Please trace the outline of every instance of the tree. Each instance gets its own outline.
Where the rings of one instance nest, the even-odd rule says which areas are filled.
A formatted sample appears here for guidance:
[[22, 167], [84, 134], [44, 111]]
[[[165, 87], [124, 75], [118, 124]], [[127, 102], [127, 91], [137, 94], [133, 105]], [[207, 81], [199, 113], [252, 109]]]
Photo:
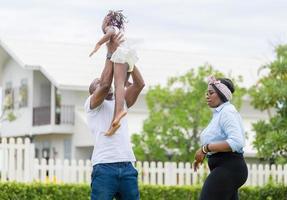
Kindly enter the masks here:
[[13, 111], [4, 111], [6, 110], [2, 111], [1, 115], [0, 116], [0, 124], [4, 121], [11, 121], [9, 122], [16, 120], [16, 117]]
[[15, 113], [14, 115], [13, 102], [11, 95], [6, 95], [4, 99], [4, 103], [2, 112], [0, 114], [0, 124], [4, 121], [14, 121], [16, 118]]
[[256, 135], [254, 145], [257, 150], [260, 157], [270, 160], [272, 162], [283, 163], [287, 163], [287, 45], [279, 45], [275, 50], [276, 54], [276, 58], [273, 62], [269, 63], [261, 68], [261, 70], [267, 70], [267, 74], [261, 78], [259, 80], [250, 90], [251, 102], [254, 107], [263, 111], [265, 110], [269, 111], [274, 108], [275, 114], [270, 115], [269, 120], [265, 121], [261, 120], [254, 124], [253, 125]]
[[[167, 86], [162, 86], [158, 85], [149, 89], [146, 96], [146, 100], [149, 112], [149, 116], [144, 122], [142, 134], [134, 134], [132, 138], [134, 146], [134, 150], [138, 160], [159, 161], [173, 160], [176, 161], [193, 161], [195, 151], [199, 148], [199, 135], [202, 130], [207, 124], [211, 118], [212, 113], [206, 104], [205, 97], [207, 86], [206, 77], [212, 74], [218, 77], [224, 77], [222, 73], [216, 71], [209, 65], [200, 66], [196, 72], [194, 69], [189, 70], [186, 74], [178, 77], [173, 77], [168, 80]], [[242, 88], [238, 88], [234, 100], [235, 104], [240, 105], [242, 96], [245, 90]]]

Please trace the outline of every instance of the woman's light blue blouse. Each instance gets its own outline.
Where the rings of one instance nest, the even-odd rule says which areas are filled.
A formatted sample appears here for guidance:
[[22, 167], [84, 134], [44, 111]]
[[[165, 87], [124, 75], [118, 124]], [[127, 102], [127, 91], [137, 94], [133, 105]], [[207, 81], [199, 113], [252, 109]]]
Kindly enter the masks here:
[[234, 106], [229, 102], [225, 102], [218, 107], [214, 109], [212, 119], [206, 128], [202, 132], [200, 136], [201, 145], [203, 145], [211, 143], [215, 143], [221, 141], [226, 141], [231, 148], [233, 152], [243, 153], [243, 148], [245, 145], [245, 135], [242, 120], [240, 115]]

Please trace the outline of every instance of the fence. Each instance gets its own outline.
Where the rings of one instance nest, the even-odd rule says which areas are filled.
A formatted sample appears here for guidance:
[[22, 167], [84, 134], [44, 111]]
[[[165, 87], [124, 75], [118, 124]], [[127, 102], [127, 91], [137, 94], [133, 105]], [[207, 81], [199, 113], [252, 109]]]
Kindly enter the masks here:
[[[201, 166], [201, 168], [196, 172], [194, 172], [190, 163], [185, 163], [181, 162], [177, 163], [173, 162], [137, 162], [136, 167], [139, 172], [139, 180], [146, 184], [172, 185], [187, 185], [198, 184], [202, 183], [205, 179], [209, 172], [209, 171], [206, 165]], [[245, 185], [260, 186], [264, 185], [271, 180], [275, 183], [281, 183], [287, 185], [287, 165], [273, 165], [251, 164], [253, 165], [247, 164], [248, 170], [248, 178]]]
[[[3, 137], [0, 146], [0, 152], [2, 159], [1, 176], [1, 181], [10, 181], [28, 182], [33, 181], [63, 183], [90, 183], [90, 177], [92, 168], [90, 160], [85, 161], [81, 160], [77, 161], [61, 160], [43, 160], [34, 159], [34, 146], [27, 138], [23, 144], [22, 139], [17, 139], [17, 143], [12, 137], [9, 141]], [[190, 163], [185, 163], [181, 162], [177, 163], [173, 162], [139, 162], [139, 161], [134, 164], [139, 173], [139, 181], [145, 184], [172, 185], [189, 185], [202, 183], [208, 174], [208, 170], [206, 166], [202, 166], [197, 172], [194, 172]], [[254, 165], [248, 165], [249, 176], [246, 185], [260, 186], [266, 184], [271, 178], [273, 182], [287, 184], [287, 165]]]
[[27, 137], [24, 141], [20, 138], [16, 139], [16, 143], [14, 138], [12, 138], [8, 141], [5, 137], [1, 139], [0, 147], [1, 161], [0, 160], [1, 165], [0, 170], [1, 168], [1, 181], [7, 181], [5, 180], [14, 181], [18, 181], [27, 182], [32, 181], [32, 179], [31, 174], [33, 169], [34, 149], [35, 149], [34, 144], [31, 144], [29, 139]]
[[78, 161], [74, 160], [68, 161], [70, 160], [63, 160], [65, 161], [51, 159], [48, 161], [44, 159], [40, 160], [36, 159], [34, 159], [33, 173], [30, 175], [32, 176], [32, 180], [41, 182], [52, 183], [90, 183], [91, 179], [92, 166], [90, 160], [85, 161], [81, 160]]

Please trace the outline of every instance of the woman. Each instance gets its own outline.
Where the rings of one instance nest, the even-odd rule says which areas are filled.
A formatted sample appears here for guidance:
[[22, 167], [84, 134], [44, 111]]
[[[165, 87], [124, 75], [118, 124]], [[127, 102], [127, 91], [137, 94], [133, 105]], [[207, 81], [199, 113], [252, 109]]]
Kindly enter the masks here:
[[230, 102], [234, 90], [234, 86], [231, 80], [225, 78], [217, 80], [212, 76], [208, 79], [208, 91], [206, 97], [208, 106], [214, 109], [212, 119], [208, 125], [201, 134], [200, 138], [202, 146], [197, 151], [195, 155], [194, 170], [196, 171], [206, 156], [208, 159], [208, 165], [210, 169], [210, 173], [207, 178], [203, 186], [200, 197], [200, 200], [238, 200], [238, 189], [246, 182], [248, 173], [246, 164], [243, 155], [243, 148], [245, 144], [245, 136], [241, 118], [238, 112]]

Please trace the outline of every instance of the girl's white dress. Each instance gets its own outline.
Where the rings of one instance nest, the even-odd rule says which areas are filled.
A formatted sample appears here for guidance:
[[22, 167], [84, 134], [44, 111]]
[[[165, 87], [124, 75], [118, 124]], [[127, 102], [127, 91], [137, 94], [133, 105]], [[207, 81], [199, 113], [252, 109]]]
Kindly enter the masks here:
[[122, 43], [120, 45], [112, 55], [111, 59], [110, 60], [115, 63], [120, 63], [125, 64], [123, 63], [128, 63], [129, 66], [128, 71], [129, 72], [133, 71], [134, 66], [136, 62], [137, 62], [139, 58], [138, 59], [137, 53], [135, 49], [131, 43], [126, 39], [128, 38], [124, 38], [125, 41]]

